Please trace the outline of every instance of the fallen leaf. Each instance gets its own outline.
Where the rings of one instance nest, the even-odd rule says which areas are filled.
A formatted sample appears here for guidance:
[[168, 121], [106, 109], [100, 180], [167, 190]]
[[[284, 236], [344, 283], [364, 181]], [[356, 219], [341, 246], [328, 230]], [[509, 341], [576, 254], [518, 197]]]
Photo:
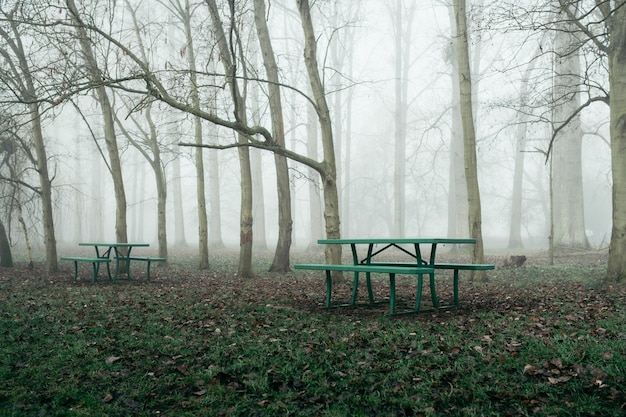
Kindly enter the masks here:
[[112, 364], [122, 358], [120, 357], [114, 356], [110, 356], [105, 359], [105, 363], [108, 364]]
[[539, 371], [539, 369], [535, 366], [530, 364], [526, 364], [528, 365], [525, 365], [523, 370], [524, 374], [531, 375], [536, 375]]

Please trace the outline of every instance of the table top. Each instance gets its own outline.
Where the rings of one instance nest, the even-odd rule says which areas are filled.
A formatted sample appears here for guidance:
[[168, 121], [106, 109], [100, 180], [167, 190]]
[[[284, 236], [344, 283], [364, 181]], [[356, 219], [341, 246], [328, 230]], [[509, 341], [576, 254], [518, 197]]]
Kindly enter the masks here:
[[77, 245], [82, 246], [97, 246], [120, 247], [148, 247], [150, 243], [140, 243], [118, 242], [109, 242], [111, 243], [103, 242], [84, 242]]
[[344, 238], [339, 239], [322, 239], [318, 240], [318, 244], [399, 244], [397, 245], [406, 244], [476, 244], [476, 239], [472, 238]]

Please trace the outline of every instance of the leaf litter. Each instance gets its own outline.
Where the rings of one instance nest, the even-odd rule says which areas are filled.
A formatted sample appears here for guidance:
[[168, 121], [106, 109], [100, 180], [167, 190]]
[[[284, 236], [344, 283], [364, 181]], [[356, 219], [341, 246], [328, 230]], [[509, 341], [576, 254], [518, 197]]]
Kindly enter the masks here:
[[[272, 274], [260, 272], [252, 279], [238, 278], [228, 271], [201, 272], [183, 263], [158, 272], [154, 281], [84, 282], [74, 283], [63, 273], [41, 279], [3, 274], [1, 312], [7, 344], [5, 356], [12, 358], [2, 372], [17, 386], [26, 386], [25, 371], [38, 366], [34, 352], [17, 361], [17, 343], [27, 342], [38, 349], [56, 340], [74, 351], [74, 356], [43, 373], [57, 373], [61, 391], [69, 391], [69, 381], [90, 382], [92, 390], [84, 389], [82, 396], [94, 395], [99, 405], [136, 415], [186, 415], [221, 407], [221, 414], [255, 414], [261, 410], [298, 410], [303, 415], [323, 415], [320, 410], [341, 410], [343, 406], [366, 414], [382, 410], [396, 410], [388, 415], [462, 414], [489, 410], [500, 415], [551, 415], [564, 406], [572, 412], [579, 409], [598, 414], [624, 410], [626, 399], [625, 285], [597, 286], [602, 268], [549, 267], [542, 265], [494, 271], [489, 283], [471, 283], [461, 279], [461, 307], [444, 311], [431, 310], [415, 315], [387, 317], [387, 304], [330, 309], [323, 309], [323, 278], [313, 273]], [[41, 394], [29, 397], [17, 390], [0, 392], [0, 410], [18, 406], [42, 410], [56, 394], [35, 381]], [[400, 306], [411, 307], [415, 283], [399, 278], [397, 292]], [[451, 284], [443, 277], [437, 281], [440, 300], [452, 299]], [[388, 280], [381, 278], [374, 280], [375, 295], [382, 300], [388, 296]], [[349, 283], [337, 286], [334, 298], [348, 300], [352, 292]], [[83, 400], [65, 395], [62, 407], [87, 407]], [[360, 303], [365, 301], [364, 288], [360, 291]], [[99, 357], [103, 366], [90, 361]], [[425, 287], [424, 301], [431, 298]]]

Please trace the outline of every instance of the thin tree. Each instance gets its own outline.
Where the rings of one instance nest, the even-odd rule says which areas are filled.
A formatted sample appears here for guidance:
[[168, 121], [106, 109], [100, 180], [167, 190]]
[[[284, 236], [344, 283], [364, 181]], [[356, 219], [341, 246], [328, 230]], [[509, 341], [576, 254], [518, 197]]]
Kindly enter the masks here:
[[104, 135], [109, 158], [109, 166], [114, 186], [116, 209], [115, 234], [117, 242], [128, 242], [127, 233], [127, 206], [125, 190], [115, 128], [115, 124], [112, 106], [106, 88], [106, 83], [92, 46], [92, 40], [85, 29], [87, 25], [82, 19], [76, 6], [74, 0], [66, 0], [66, 4], [75, 27], [76, 34], [88, 72], [87, 76], [94, 86], [97, 99], [100, 105], [104, 126]]
[[[185, 39], [185, 45], [182, 50], [187, 59], [188, 68], [190, 93], [192, 105], [198, 109], [200, 106], [200, 96], [197, 75], [197, 71], [196, 54], [193, 37], [193, 30], [191, 21], [192, 15], [192, 9], [189, 0], [171, 0], [167, 6], [182, 24], [184, 29]], [[196, 182], [197, 214], [198, 214], [198, 233], [199, 269], [207, 269], [209, 266], [209, 256], [207, 204], [205, 190], [205, 171], [204, 166], [203, 151], [201, 147], [196, 147], [195, 152]], [[202, 119], [198, 116], [194, 114], [193, 119], [195, 144], [202, 144], [203, 138]]]
[[[285, 134], [280, 84], [277, 65], [266, 20], [265, 0], [254, 0], [254, 10], [256, 29], [268, 82], [268, 91], [272, 125], [272, 135], [277, 146], [285, 147]], [[270, 267], [270, 272], [288, 272], [290, 268], [290, 251], [292, 239], [292, 232], [291, 197], [287, 159], [282, 155], [274, 154], [276, 169], [276, 176], [278, 195], [279, 236], [273, 261]]]
[[[582, 141], [583, 137], [580, 115], [577, 111], [581, 103], [579, 90], [581, 75], [579, 47], [580, 43], [574, 23], [568, 20], [565, 13], [557, 13], [554, 36], [554, 56], [553, 94], [554, 108], [552, 112], [552, 126], [562, 126], [554, 138], [551, 158], [552, 174], [551, 173], [553, 196], [553, 227], [552, 242], [555, 247], [565, 247], [581, 249], [589, 249], [589, 244], [585, 231], [582, 168]], [[563, 125], [567, 118], [569, 123]]]
[[[480, 193], [478, 183], [476, 149], [476, 141], [472, 105], [472, 92], [467, 25], [466, 18], [466, 5], [465, 0], [453, 0], [457, 35], [456, 41], [457, 59], [459, 67], [460, 97], [460, 104], [463, 130], [464, 146], [464, 155], [468, 201], [468, 221], [470, 237], [475, 238], [476, 242], [471, 251], [471, 258], [473, 263], [484, 263], [484, 251], [483, 247]], [[472, 278], [482, 281], [488, 280], [485, 271], [473, 271]]]
[[26, 105], [28, 109], [28, 119], [31, 126], [34, 154], [27, 152], [38, 174], [40, 187], [37, 194], [41, 197], [42, 218], [42, 224], [44, 235], [44, 244], [46, 251], [46, 271], [55, 273], [58, 269], [57, 253], [52, 200], [52, 182], [48, 169], [48, 159], [43, 131], [40, 99], [35, 85], [35, 81], [28, 57], [30, 53], [26, 49], [22, 40], [22, 28], [19, 22], [23, 19], [15, 15], [23, 8], [17, 2], [12, 9], [3, 14], [9, 25], [9, 30], [0, 27], [0, 34], [6, 46], [0, 48], [0, 55], [6, 63], [12, 78], [3, 80], [10, 86], [10, 91], [14, 92], [19, 103]]
[[13, 261], [10, 243], [4, 224], [0, 218], [0, 266], [5, 267], [13, 267]]
[[[222, 63], [225, 70], [226, 78], [234, 105], [234, 114], [235, 120], [245, 126], [247, 122], [245, 95], [241, 90], [238, 83], [236, 62], [237, 56], [235, 52], [238, 47], [238, 35], [236, 31], [235, 6], [234, 0], [229, 0], [230, 21], [231, 23], [229, 36], [227, 38], [215, 0], [206, 0], [215, 32]], [[253, 224], [252, 209], [253, 205], [252, 190], [252, 180], [249, 150], [248, 146], [239, 146], [238, 149], [240, 166], [241, 184], [240, 229], [240, 251], [238, 271], [238, 275], [242, 277], [250, 277], [252, 273]], [[237, 142], [241, 145], [248, 144], [248, 136], [239, 131]], [[244, 92], [245, 90], [245, 76], [244, 78]]]

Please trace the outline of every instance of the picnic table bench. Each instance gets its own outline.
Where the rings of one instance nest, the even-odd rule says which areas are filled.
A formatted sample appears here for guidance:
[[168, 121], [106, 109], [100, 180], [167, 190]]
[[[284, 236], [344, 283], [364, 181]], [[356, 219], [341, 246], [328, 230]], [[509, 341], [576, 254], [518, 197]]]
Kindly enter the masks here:
[[78, 264], [84, 262], [93, 264], [93, 275], [92, 280], [94, 283], [96, 282], [100, 264], [105, 263], [107, 267], [109, 278], [110, 276], [110, 265], [111, 259], [107, 258], [95, 257], [61, 257], [60, 260], [65, 261], [72, 261], [74, 264], [74, 281], [77, 281], [78, 271]]
[[130, 261], [139, 261], [147, 263], [147, 280], [150, 281], [150, 267], [152, 262], [166, 262], [168, 259], [160, 257], [138, 256], [130, 256], [124, 259], [128, 260], [126, 265], [128, 278], [130, 279]]

